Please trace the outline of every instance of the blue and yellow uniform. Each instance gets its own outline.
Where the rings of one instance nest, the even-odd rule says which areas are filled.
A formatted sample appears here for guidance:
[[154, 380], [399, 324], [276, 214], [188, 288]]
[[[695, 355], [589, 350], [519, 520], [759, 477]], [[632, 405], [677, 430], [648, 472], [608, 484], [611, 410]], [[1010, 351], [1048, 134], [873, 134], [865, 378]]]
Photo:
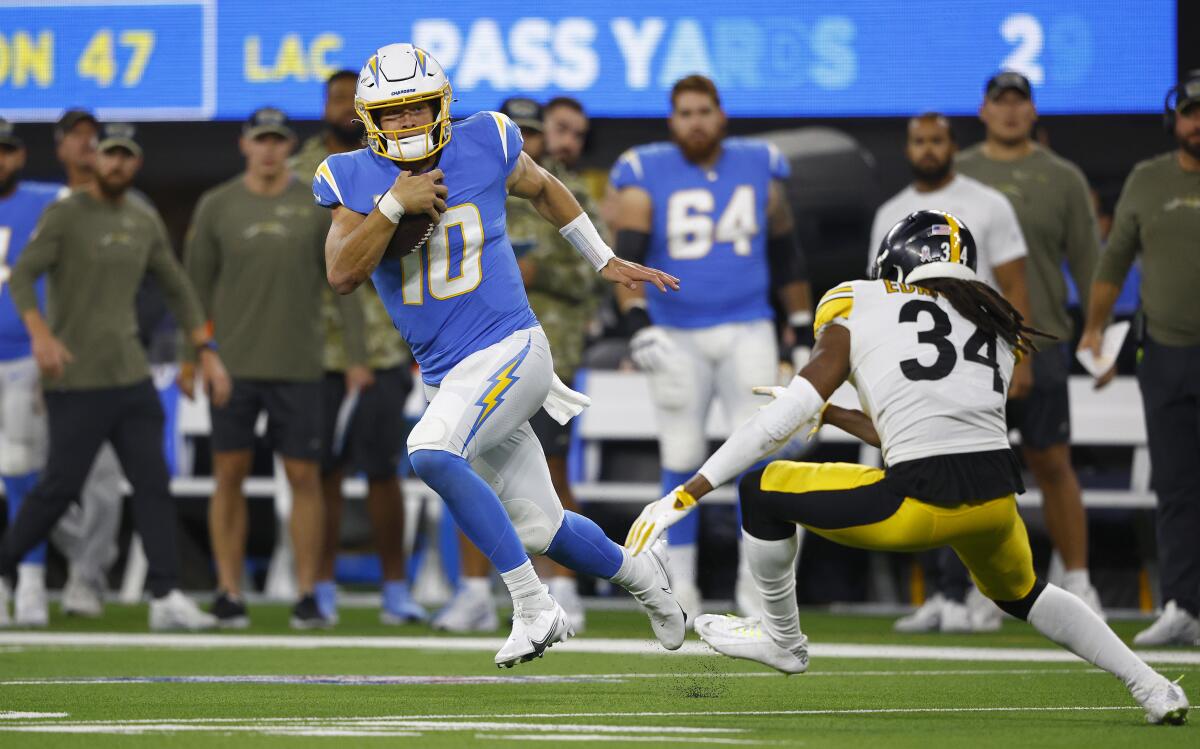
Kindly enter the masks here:
[[[36, 225], [45, 207], [56, 200], [63, 187], [53, 184], [21, 181], [10, 197], [0, 200], [0, 361], [10, 361], [31, 356], [30, 339], [12, 298], [8, 280], [12, 269], [16, 264]], [[40, 301], [44, 301], [44, 281], [39, 280], [36, 287]]]
[[[501, 113], [480, 112], [452, 125], [452, 136], [437, 162], [448, 190], [447, 210], [426, 245], [402, 259], [384, 258], [371, 277], [392, 319], [412, 349], [426, 383], [435, 386], [461, 360], [538, 323], [528, 303], [517, 262], [506, 233], [506, 180], [516, 165], [523, 144], [518, 127]], [[312, 186], [318, 204], [329, 207], [341, 205], [366, 216], [381, 196], [391, 187], [403, 166], [366, 148], [329, 157], [318, 167]]]

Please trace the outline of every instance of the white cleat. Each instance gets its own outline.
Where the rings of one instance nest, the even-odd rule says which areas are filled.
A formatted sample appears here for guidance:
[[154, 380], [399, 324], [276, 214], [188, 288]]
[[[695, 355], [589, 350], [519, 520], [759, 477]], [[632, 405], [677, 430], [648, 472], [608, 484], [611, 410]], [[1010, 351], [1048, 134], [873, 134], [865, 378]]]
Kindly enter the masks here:
[[1200, 643], [1200, 620], [1190, 615], [1187, 610], [1179, 607], [1174, 600], [1167, 602], [1162, 613], [1156, 622], [1136, 635], [1133, 641], [1136, 646], [1195, 645]]
[[586, 629], [586, 611], [582, 599], [579, 594], [575, 577], [554, 577], [549, 579], [547, 585], [549, 592], [562, 607], [566, 613], [575, 634], [581, 634]]
[[966, 603], [969, 613], [972, 632], [996, 632], [1002, 628], [1004, 613], [993, 601], [982, 594], [976, 587], [972, 586], [967, 596]]
[[20, 627], [47, 627], [49, 622], [47, 593], [44, 584], [40, 578], [32, 580], [21, 578], [18, 583], [14, 598], [14, 625]]
[[496, 653], [495, 662], [498, 668], [509, 668], [542, 657], [544, 651], [557, 643], [566, 641], [574, 634], [565, 611], [551, 595], [552, 608], [527, 610], [519, 603], [515, 604], [512, 620], [513, 624], [512, 631], [504, 646]]
[[62, 611], [65, 615], [89, 618], [99, 618], [103, 613], [104, 605], [101, 592], [80, 577], [70, 576], [63, 589], [60, 605]]
[[914, 612], [899, 619], [893, 624], [893, 630], [900, 633], [921, 633], [938, 631], [940, 627], [941, 615], [945, 600], [941, 594], [935, 594], [929, 598], [918, 608]]
[[154, 631], [167, 631], [178, 630], [195, 631], [217, 628], [217, 617], [203, 611], [189, 598], [176, 588], [163, 598], [151, 600], [149, 611], [149, 628]]
[[495, 603], [490, 594], [475, 591], [467, 587], [461, 587], [450, 601], [432, 620], [431, 625], [435, 630], [456, 633], [468, 633], [495, 632], [499, 627], [499, 619], [497, 615]]
[[969, 609], [967, 604], [949, 600], [943, 602], [938, 626], [938, 630], [942, 633], [952, 634], [957, 633], [969, 633], [973, 631]]
[[1187, 698], [1179, 684], [1160, 676], [1156, 682], [1148, 686], [1135, 685], [1130, 691], [1145, 712], [1147, 722], [1153, 724], [1181, 725], [1185, 723], [1189, 707]]
[[672, 592], [672, 584], [666, 557], [666, 544], [658, 542], [651, 547], [648, 554], [639, 555], [635, 560], [643, 560], [653, 568], [653, 583], [641, 592], [630, 591], [639, 605], [650, 619], [653, 633], [666, 650], [678, 650], [684, 642], [688, 626], [688, 618], [681, 604]]
[[774, 668], [786, 674], [800, 674], [807, 670], [808, 664], [807, 637], [802, 634], [800, 642], [790, 648], [785, 648], [775, 642], [763, 628], [758, 620], [728, 615], [701, 615], [695, 622], [695, 630], [702, 640], [719, 653], [730, 657], [754, 661]]

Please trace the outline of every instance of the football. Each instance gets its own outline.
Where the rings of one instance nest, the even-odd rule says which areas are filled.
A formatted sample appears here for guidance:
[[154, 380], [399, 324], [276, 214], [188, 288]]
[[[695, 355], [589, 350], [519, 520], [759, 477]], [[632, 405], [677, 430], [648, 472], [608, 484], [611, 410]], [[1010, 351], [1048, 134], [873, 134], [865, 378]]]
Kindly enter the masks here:
[[401, 217], [383, 255], [385, 259], [401, 259], [417, 249], [427, 241], [435, 227], [435, 223], [429, 215], [424, 213], [406, 215]]

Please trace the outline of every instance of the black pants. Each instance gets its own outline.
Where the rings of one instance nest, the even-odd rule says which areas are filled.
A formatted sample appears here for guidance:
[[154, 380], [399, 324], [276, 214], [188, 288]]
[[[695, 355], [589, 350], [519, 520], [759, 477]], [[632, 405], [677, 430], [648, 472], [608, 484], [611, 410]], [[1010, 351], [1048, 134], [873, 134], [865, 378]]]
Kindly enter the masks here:
[[165, 595], [177, 585], [178, 565], [175, 540], [177, 519], [175, 503], [169, 492], [169, 475], [162, 449], [164, 417], [155, 387], [148, 380], [131, 386], [75, 391], [45, 392], [49, 431], [49, 459], [36, 487], [29, 495], [0, 543], [0, 575], [11, 576], [23, 555], [45, 539], [72, 501], [76, 501], [102, 442], [111, 441], [128, 482], [132, 485], [134, 520], [148, 560], [148, 587], [155, 598]]
[[1138, 369], [1138, 378], [1144, 406], [1152, 468], [1152, 485], [1157, 495], [1157, 528], [1161, 591], [1165, 601], [1174, 600], [1194, 616], [1200, 615], [1200, 518], [1200, 346], [1176, 347], [1161, 345], [1147, 338], [1143, 347], [1143, 357]]

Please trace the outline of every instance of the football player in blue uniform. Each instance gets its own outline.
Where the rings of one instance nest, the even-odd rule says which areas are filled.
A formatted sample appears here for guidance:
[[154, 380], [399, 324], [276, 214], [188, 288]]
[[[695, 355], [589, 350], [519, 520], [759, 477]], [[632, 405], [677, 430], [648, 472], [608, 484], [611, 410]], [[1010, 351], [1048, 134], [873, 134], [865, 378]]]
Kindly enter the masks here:
[[[675, 277], [615, 257], [568, 189], [522, 153], [520, 129], [504, 115], [484, 111], [452, 124], [450, 117], [451, 86], [441, 66], [428, 53], [407, 43], [381, 47], [362, 69], [356, 92], [356, 109], [366, 129], [367, 148], [326, 158], [313, 178], [316, 201], [334, 210], [326, 250], [329, 282], [339, 293], [348, 293], [370, 277], [418, 361], [429, 406], [407, 441], [416, 474], [440, 495], [460, 528], [498, 569], [514, 601], [513, 631], [494, 661], [505, 668], [540, 656], [546, 648], [573, 635], [567, 616], [535, 574], [527, 554], [544, 554], [573, 570], [609, 580], [629, 590], [649, 615], [655, 635], [670, 650], [683, 644], [685, 615], [673, 598], [662, 552], [635, 560], [587, 518], [561, 509], [541, 448], [527, 421], [542, 406], [564, 423], [587, 403], [555, 379], [548, 342], [528, 304], [516, 259], [506, 234], [505, 199], [510, 194], [525, 198], [609, 281], [633, 288], [650, 281], [663, 291], [679, 286]], [[403, 216], [423, 213], [437, 220], [427, 240], [414, 253], [386, 252]]]
[[[26, 161], [26, 148], [13, 131], [13, 124], [0, 119], [0, 473], [6, 492], [9, 522], [15, 518], [25, 496], [37, 483], [38, 471], [44, 466], [47, 447], [46, 425], [41, 406], [39, 370], [32, 356], [30, 338], [11, 297], [8, 279], [44, 208], [57, 199], [61, 186], [20, 180], [20, 172]], [[24, 556], [18, 567], [14, 617], [17, 626], [46, 626], [48, 618], [44, 581], [46, 546], [44, 542]], [[0, 626], [7, 623], [8, 611], [0, 607]], [[45, 285], [38, 283], [39, 296]]]
[[[707, 451], [706, 420], [715, 394], [730, 425], [745, 422], [761, 404], [751, 392], [754, 386], [776, 381], [779, 360], [771, 301], [773, 292], [787, 315], [794, 363], [799, 367], [812, 343], [811, 293], [784, 186], [790, 166], [776, 148], [762, 141], [724, 137], [726, 120], [715, 84], [705, 76], [693, 75], [677, 81], [671, 93], [670, 142], [649, 144], [627, 151], [614, 166], [609, 179], [616, 196], [617, 255], [661, 268], [683, 280], [679, 294], [646, 296], [617, 290], [631, 339], [632, 359], [649, 377], [657, 417], [664, 494], [683, 482], [702, 464]], [[699, 612], [700, 596], [695, 582], [699, 520], [697, 512], [669, 530], [670, 562], [676, 595], [691, 619]], [[750, 615], [760, 608], [745, 564], [739, 567], [737, 594], [739, 609]]]

